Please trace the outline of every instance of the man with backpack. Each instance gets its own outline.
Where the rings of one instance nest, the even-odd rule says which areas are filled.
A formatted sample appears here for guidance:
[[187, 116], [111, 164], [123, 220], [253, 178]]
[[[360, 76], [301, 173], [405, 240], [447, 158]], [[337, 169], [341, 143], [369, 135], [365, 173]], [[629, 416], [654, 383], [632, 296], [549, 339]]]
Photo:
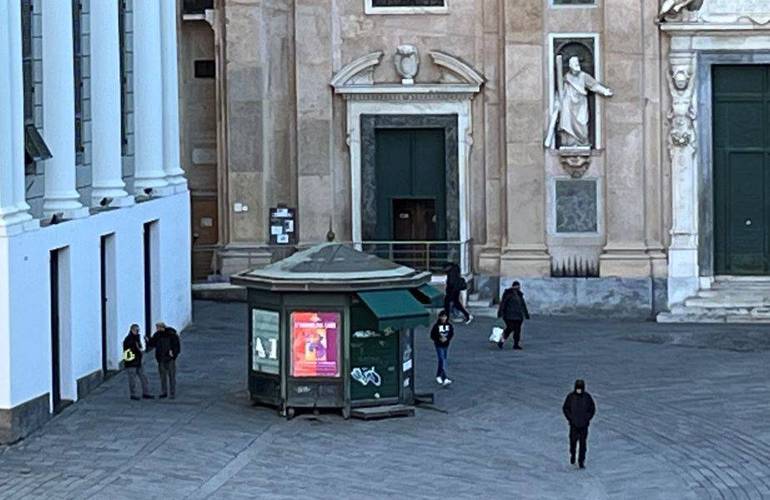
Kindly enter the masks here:
[[473, 320], [473, 316], [466, 310], [462, 303], [461, 296], [461, 292], [467, 289], [467, 282], [462, 276], [459, 266], [455, 263], [449, 263], [445, 268], [447, 273], [445, 294], [444, 301], [444, 310], [450, 317], [453, 307], [462, 313], [464, 317], [465, 324], [469, 324]]

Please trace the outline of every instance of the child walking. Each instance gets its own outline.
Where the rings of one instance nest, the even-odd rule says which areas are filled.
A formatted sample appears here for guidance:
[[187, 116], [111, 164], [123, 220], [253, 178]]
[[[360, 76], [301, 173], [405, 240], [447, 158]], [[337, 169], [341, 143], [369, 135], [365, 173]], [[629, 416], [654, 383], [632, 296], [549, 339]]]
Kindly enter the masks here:
[[442, 310], [439, 314], [438, 319], [432, 328], [430, 336], [434, 343], [436, 349], [438, 366], [437, 365], [436, 382], [446, 387], [453, 382], [447, 377], [446, 370], [448, 347], [454, 335], [453, 325], [448, 320], [448, 314], [446, 310]]

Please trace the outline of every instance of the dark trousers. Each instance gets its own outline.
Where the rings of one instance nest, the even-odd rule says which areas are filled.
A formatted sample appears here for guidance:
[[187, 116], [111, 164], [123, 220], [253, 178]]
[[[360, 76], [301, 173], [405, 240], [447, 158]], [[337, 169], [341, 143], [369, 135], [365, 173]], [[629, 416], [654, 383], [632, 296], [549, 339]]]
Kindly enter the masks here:
[[505, 342], [513, 332], [513, 336], [514, 346], [518, 346], [521, 338], [521, 329], [523, 320], [504, 320], [506, 327], [503, 333], [503, 342]]
[[435, 346], [436, 350], [438, 366], [437, 367], [436, 377], [440, 377], [442, 379], [447, 379], [446, 371], [448, 348], [444, 346]]
[[444, 310], [451, 319], [452, 306], [462, 313], [466, 320], [470, 319], [469, 318], [469, 313], [464, 307], [461, 301], [460, 296], [460, 290], [447, 290], [444, 299]]
[[139, 397], [140, 395], [137, 390], [137, 386], [136, 379], [139, 379], [142, 389], [142, 395], [149, 395], [150, 393], [148, 380], [141, 365], [138, 366], [125, 368], [128, 378], [130, 396], [135, 397]]
[[161, 382], [161, 393], [166, 395], [175, 396], [175, 388], [176, 384], [175, 379], [175, 359], [163, 361], [158, 362], [159, 373]]
[[570, 439], [570, 456], [574, 459], [578, 442], [580, 446], [579, 452], [578, 461], [581, 464], [585, 462], [587, 447], [588, 427], [581, 428], [570, 426], [569, 441]]

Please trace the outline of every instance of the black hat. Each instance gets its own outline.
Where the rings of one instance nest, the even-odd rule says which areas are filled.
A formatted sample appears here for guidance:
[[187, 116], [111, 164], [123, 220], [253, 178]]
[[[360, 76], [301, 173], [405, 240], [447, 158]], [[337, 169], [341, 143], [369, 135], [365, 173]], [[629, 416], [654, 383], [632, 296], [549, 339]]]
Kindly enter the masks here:
[[511, 285], [511, 287], [513, 287], [520, 286], [520, 282], [518, 281], [513, 281]]
[[585, 381], [581, 379], [577, 379], [575, 382], [575, 390], [580, 389], [585, 390]]

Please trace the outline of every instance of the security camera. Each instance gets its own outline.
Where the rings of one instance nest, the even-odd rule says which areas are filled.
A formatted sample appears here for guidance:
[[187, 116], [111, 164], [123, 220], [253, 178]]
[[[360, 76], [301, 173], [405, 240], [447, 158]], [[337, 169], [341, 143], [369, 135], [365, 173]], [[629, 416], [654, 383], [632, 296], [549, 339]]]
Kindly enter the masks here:
[[109, 197], [105, 197], [101, 199], [99, 203], [100, 206], [105, 208], [108, 207], [113, 200], [113, 198]]
[[153, 188], [144, 188], [143, 191], [147, 196], [151, 196], [153, 192]]

